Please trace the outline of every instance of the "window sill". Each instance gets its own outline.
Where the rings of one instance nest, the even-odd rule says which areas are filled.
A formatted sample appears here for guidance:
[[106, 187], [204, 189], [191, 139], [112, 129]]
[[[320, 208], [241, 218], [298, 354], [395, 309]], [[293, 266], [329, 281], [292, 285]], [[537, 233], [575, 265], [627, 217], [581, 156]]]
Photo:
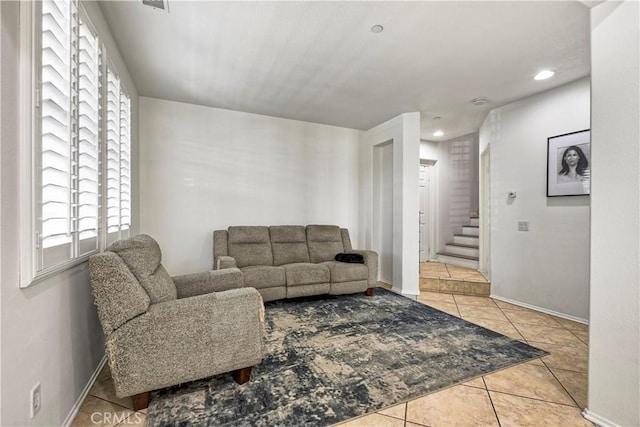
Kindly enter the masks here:
[[80, 257], [41, 271], [21, 282], [20, 287], [25, 288], [44, 281], [71, 269], [86, 262], [90, 256], [99, 252], [96, 250]]

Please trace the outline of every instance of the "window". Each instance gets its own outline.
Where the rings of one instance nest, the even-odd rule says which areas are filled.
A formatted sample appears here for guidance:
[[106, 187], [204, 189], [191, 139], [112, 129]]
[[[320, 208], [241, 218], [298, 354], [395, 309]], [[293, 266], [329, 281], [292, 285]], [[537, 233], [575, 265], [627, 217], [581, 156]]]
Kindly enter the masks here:
[[84, 10], [78, 4], [78, 0], [45, 0], [24, 5], [23, 19], [31, 24], [29, 34], [33, 48], [28, 69], [29, 84], [24, 83], [32, 109], [23, 111], [32, 117], [30, 124], [23, 122], [22, 126], [31, 126], [27, 139], [33, 141], [22, 163], [30, 169], [31, 186], [22, 185], [31, 193], [28, 207], [23, 209], [32, 219], [29, 223], [30, 230], [23, 231], [24, 242], [31, 248], [24, 258], [25, 265], [21, 270], [21, 286], [27, 286], [33, 282], [81, 262], [113, 240], [128, 236], [131, 220], [131, 102]]

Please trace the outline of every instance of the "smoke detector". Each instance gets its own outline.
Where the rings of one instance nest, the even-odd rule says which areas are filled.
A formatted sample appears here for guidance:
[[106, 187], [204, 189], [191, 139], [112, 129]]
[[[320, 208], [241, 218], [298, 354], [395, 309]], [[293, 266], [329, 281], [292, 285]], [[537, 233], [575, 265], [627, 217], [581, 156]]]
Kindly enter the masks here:
[[473, 105], [478, 106], [486, 105], [489, 101], [486, 97], [480, 97], [473, 99], [471, 102]]
[[168, 0], [141, 0], [141, 4], [144, 6], [147, 6], [152, 8], [157, 11], [163, 11], [168, 13], [169, 12], [168, 5]]

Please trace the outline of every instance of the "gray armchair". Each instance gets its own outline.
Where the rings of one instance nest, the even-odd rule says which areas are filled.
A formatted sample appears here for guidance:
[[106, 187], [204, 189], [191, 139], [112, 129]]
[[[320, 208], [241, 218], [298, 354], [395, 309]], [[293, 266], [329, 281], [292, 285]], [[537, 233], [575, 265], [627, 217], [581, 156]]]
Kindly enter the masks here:
[[254, 288], [243, 288], [242, 273], [237, 268], [171, 277], [162, 266], [160, 248], [154, 239], [146, 235], [140, 235], [113, 243], [105, 252], [92, 256], [89, 261], [90, 275], [99, 316], [106, 338], [106, 347], [116, 393], [120, 397], [132, 396], [135, 410], [148, 406], [149, 391], [232, 371], [235, 380], [241, 384], [249, 380], [251, 367], [261, 362], [264, 355], [263, 328], [264, 310], [261, 295]]

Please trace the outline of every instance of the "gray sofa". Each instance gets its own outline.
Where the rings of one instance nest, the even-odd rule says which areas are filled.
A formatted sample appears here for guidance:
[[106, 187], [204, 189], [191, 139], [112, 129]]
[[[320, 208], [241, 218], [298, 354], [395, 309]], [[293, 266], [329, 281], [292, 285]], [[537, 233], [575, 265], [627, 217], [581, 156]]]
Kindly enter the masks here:
[[[378, 268], [378, 256], [376, 252], [352, 249], [348, 230], [337, 226], [327, 225], [289, 226], [236, 226], [214, 231], [214, 270], [221, 271], [231, 268], [239, 268], [242, 273], [245, 286], [256, 288], [261, 295], [264, 301], [324, 294], [346, 294], [366, 291], [369, 296], [373, 295], [373, 289], [377, 286]], [[358, 253], [364, 257], [365, 264], [352, 264], [334, 261], [334, 256], [339, 253]]]
[[263, 334], [264, 309], [260, 294], [254, 289], [244, 287], [241, 273], [237, 268], [171, 277], [162, 265], [160, 248], [154, 239], [146, 235], [141, 235], [115, 242], [102, 253], [92, 256], [89, 261], [90, 277], [100, 320], [106, 337], [106, 348], [117, 397], [132, 396], [135, 409], [145, 408], [148, 403], [149, 391], [233, 371], [236, 382], [243, 383], [249, 379], [251, 367], [261, 362], [265, 353]]

